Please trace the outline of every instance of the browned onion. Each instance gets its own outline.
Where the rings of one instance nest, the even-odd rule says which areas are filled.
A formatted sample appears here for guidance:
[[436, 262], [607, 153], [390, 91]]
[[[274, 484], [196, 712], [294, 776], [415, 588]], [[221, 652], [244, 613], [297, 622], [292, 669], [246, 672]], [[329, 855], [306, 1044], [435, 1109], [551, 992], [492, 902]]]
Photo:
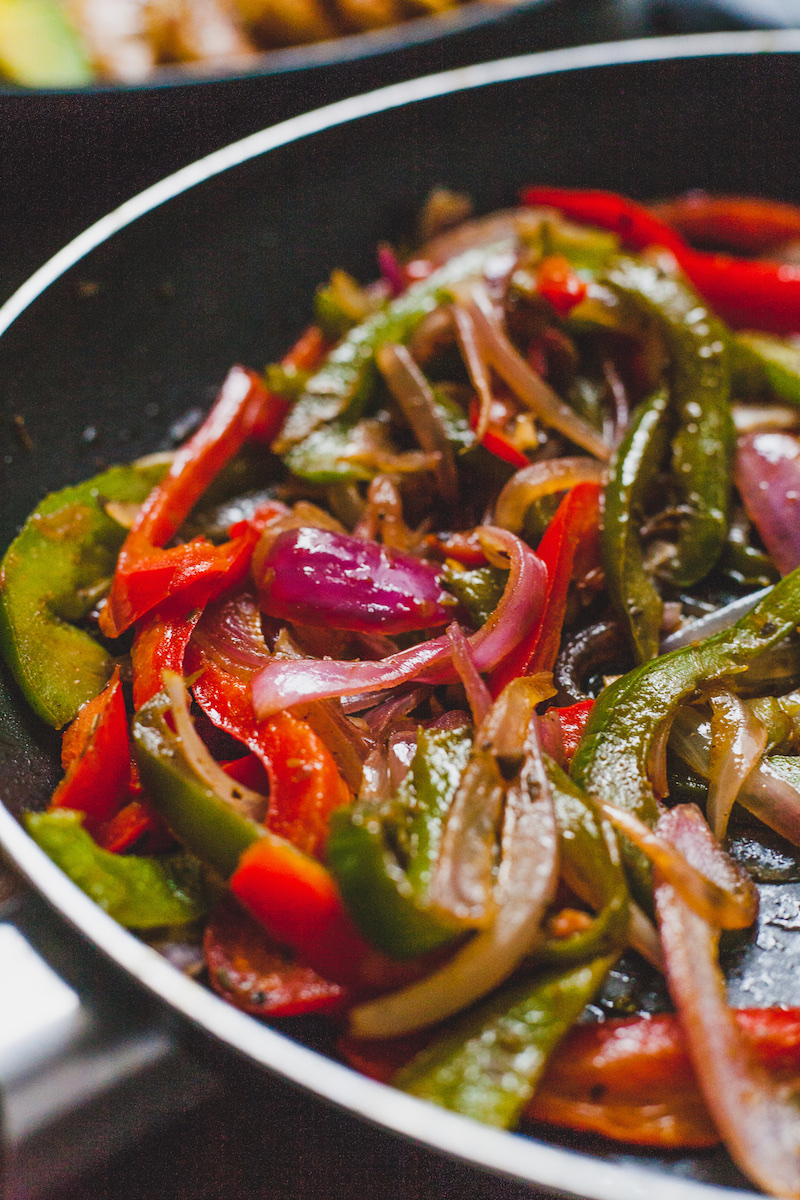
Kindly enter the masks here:
[[[758, 897], [750, 877], [731, 860], [712, 836], [704, 840], [703, 867], [692, 866], [674, 845], [660, 837], [634, 815], [607, 803], [602, 803], [602, 810], [612, 823], [622, 832], [650, 859], [662, 878], [672, 886], [685, 904], [705, 920], [719, 928], [732, 929], [747, 928], [751, 926], [758, 912]], [[726, 879], [723, 885], [716, 882], [713, 876]], [[697, 809], [698, 818], [703, 821], [702, 814]]]
[[767, 745], [767, 728], [730, 689], [718, 684], [707, 692], [712, 707], [709, 788], [706, 810], [708, 822], [718, 840], [724, 837], [732, 807], [748, 775], [761, 758]]
[[452, 310], [460, 350], [470, 378], [479, 400], [479, 411], [477, 423], [475, 427], [475, 437], [478, 442], [482, 441], [488, 428], [493, 400], [488, 367], [481, 352], [473, 318], [469, 310], [460, 304], [454, 304]]
[[377, 364], [389, 388], [399, 405], [423, 451], [440, 455], [435, 470], [440, 492], [446, 503], [452, 504], [457, 500], [459, 483], [453, 451], [447, 432], [437, 410], [434, 394], [427, 380], [404, 345], [390, 342], [379, 347], [376, 356]]
[[[435, 972], [411, 986], [355, 1008], [351, 1015], [351, 1031], [358, 1037], [391, 1037], [432, 1025], [478, 1000], [506, 979], [539, 939], [543, 915], [555, 892], [558, 878], [558, 839], [551, 794], [538, 743], [535, 720], [529, 721], [522, 764], [516, 779], [507, 788], [502, 839], [502, 856], [495, 889], [496, 915], [489, 927], [480, 931]], [[517, 680], [508, 686], [525, 685], [525, 680]]]
[[[655, 895], [668, 986], [684, 1032], [695, 1073], [707, 1106], [730, 1153], [742, 1170], [770, 1195], [797, 1198], [800, 1194], [800, 1111], [792, 1098], [756, 1061], [747, 1040], [739, 1028], [726, 999], [725, 982], [717, 960], [718, 931], [686, 906], [672, 886], [657, 874]], [[679, 805], [660, 819], [656, 833], [672, 842], [699, 871], [707, 868], [707, 844], [714, 841], [698, 810], [692, 805]], [[723, 872], [715, 880], [725, 886]]]
[[464, 687], [468, 702], [476, 725], [480, 725], [485, 718], [492, 704], [491, 695], [475, 664], [468, 641], [458, 623], [454, 622], [445, 630], [452, 646], [452, 661]]
[[523, 527], [526, 513], [533, 502], [545, 496], [568, 490], [577, 484], [589, 482], [604, 485], [608, 476], [607, 468], [595, 459], [580, 457], [563, 457], [534, 463], [517, 471], [503, 488], [495, 502], [494, 523], [518, 534]]
[[604, 462], [611, 457], [611, 449], [597, 432], [586, 422], [533, 370], [508, 339], [495, 315], [492, 304], [484, 288], [474, 283], [465, 306], [471, 315], [483, 354], [492, 366], [520, 400], [545, 424], [557, 430]]

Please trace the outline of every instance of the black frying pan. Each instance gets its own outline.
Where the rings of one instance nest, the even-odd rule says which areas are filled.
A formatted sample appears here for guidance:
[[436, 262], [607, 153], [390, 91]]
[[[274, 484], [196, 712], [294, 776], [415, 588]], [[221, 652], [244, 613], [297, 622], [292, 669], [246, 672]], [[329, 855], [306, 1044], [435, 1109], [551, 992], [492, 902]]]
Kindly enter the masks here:
[[[3, 484], [0, 540], [4, 545], [42, 494], [92, 474], [102, 465], [166, 446], [171, 424], [210, 398], [235, 359], [257, 367], [278, 356], [307, 320], [313, 287], [337, 263], [365, 279], [373, 273], [375, 241], [400, 237], [430, 187], [442, 183], [472, 193], [481, 211], [513, 202], [520, 185], [533, 180], [609, 187], [640, 196], [661, 195], [696, 187], [800, 199], [800, 34], [734, 34], [581, 48], [504, 61], [403, 84], [291, 120], [179, 173], [106, 218], [39, 272], [0, 312], [0, 380]], [[103, 915], [46, 860], [13, 819], [22, 808], [44, 806], [57, 772], [57, 738], [29, 718], [10, 683], [5, 685], [0, 745], [0, 844], [62, 916], [152, 994], [255, 1062], [387, 1128], [475, 1163], [575, 1195], [605, 1200], [717, 1198], [747, 1186], [721, 1151], [661, 1158], [586, 1139], [573, 1149], [568, 1138], [511, 1136], [478, 1126], [359, 1077], [333, 1061], [233, 1010], [182, 975]], [[798, 1000], [792, 965], [799, 950], [797, 884], [766, 887], [759, 938], [736, 949], [731, 990], [739, 1003], [771, 1004]], [[12, 417], [22, 415], [34, 443], [29, 451], [12, 438]]]

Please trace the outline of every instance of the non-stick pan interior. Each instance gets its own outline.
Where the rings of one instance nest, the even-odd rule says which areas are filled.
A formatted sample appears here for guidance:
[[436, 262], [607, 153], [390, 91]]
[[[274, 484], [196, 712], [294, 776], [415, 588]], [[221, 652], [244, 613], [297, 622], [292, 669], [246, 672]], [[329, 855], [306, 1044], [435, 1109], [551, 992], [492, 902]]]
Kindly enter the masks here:
[[[365, 281], [376, 273], [374, 246], [382, 237], [399, 242], [411, 232], [415, 212], [432, 186], [441, 184], [472, 194], [480, 211], [514, 203], [522, 184], [535, 181], [611, 188], [650, 198], [696, 187], [800, 200], [800, 54], [740, 53], [605, 65], [496, 83], [381, 112], [280, 147], [210, 179], [141, 217], [74, 265], [25, 310], [0, 339], [3, 477], [0, 544], [5, 545], [44, 493], [89, 476], [108, 464], [169, 446], [197, 409], [206, 409], [228, 367], [236, 360], [256, 368], [279, 356], [308, 320], [313, 289], [338, 264]], [[45, 803], [57, 769], [57, 739], [27, 716], [7, 680], [0, 709], [0, 794], [12, 811]], [[608, 1161], [666, 1171], [670, 1179], [685, 1177], [747, 1187], [720, 1151], [663, 1160], [584, 1140], [560, 1139]], [[775, 991], [766, 983], [753, 1003], [785, 1002], [786, 972], [775, 971]], [[27, 449], [12, 433], [14, 416], [23, 417], [33, 445]], [[795, 951], [796, 932], [780, 943], [787, 964]], [[739, 50], [758, 44], [753, 35], [732, 35]], [[589, 1175], [577, 1190], [599, 1195]], [[774, 899], [797, 906], [790, 887]], [[705, 39], [681, 39], [702, 49]]]

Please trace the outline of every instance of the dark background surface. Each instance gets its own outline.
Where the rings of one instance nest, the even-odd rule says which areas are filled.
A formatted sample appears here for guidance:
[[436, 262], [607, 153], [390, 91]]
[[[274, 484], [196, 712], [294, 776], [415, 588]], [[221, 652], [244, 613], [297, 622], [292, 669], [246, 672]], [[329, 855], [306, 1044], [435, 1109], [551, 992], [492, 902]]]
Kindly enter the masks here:
[[[257, 309], [238, 310], [231, 272], [260, 270], [231, 232], [200, 251], [218, 259], [218, 288], [206, 297], [207, 316], [218, 316], [213, 340], [190, 323], [176, 326], [169, 317], [176, 292], [191, 285], [190, 256], [175, 245], [162, 257], [148, 247], [145, 221], [138, 267], [121, 279], [115, 267], [115, 248], [105, 249], [52, 290], [29, 327], [26, 317], [3, 346], [3, 542], [43, 492], [102, 464], [152, 448], [170, 422], [207, 399], [199, 381], [216, 378], [236, 355], [254, 363], [279, 352], [304, 318], [301, 299], [338, 260], [363, 276], [369, 272], [368, 249], [378, 235], [400, 228], [432, 179], [430, 161], [397, 167], [388, 144], [373, 146], [367, 189], [394, 199], [382, 207], [369, 197], [377, 228], [360, 229], [361, 245], [344, 250], [326, 230], [325, 207], [344, 204], [350, 173], [341, 158], [349, 139], [333, 133], [327, 141], [328, 171], [290, 151], [292, 187], [316, 207], [318, 236], [287, 264], [296, 280], [279, 319], [268, 324]], [[642, 31], [638, 6], [557, 0], [496, 32], [470, 33], [457, 44], [415, 48], [398, 57], [326, 68], [307, 77], [249, 80], [120, 95], [0, 97], [0, 296], [5, 296], [54, 251], [89, 222], [160, 176], [227, 142], [296, 112], [398, 79], [485, 58]], [[262, 1073], [193, 1033], [184, 1033], [187, 1053], [210, 1068], [215, 1083], [200, 1102], [161, 1120], [142, 1142], [119, 1152], [89, 1128], [102, 1164], [75, 1184], [58, 1187], [59, 1200], [262, 1200], [349, 1199], [362, 1196], [375, 1200], [517, 1200], [537, 1194], [531, 1188], [484, 1174], [379, 1132]], [[782, 96], [782, 123], [765, 146], [764, 125], [751, 112], [752, 89], [746, 65], [737, 66], [739, 103], [721, 111], [700, 69], [687, 84], [663, 69], [656, 86], [633, 89], [627, 114], [637, 142], [657, 146], [661, 190], [701, 182], [733, 190], [751, 187], [753, 155], [759, 163], [759, 192], [798, 196], [798, 179], [787, 180], [786, 161], [798, 123], [779, 63], [757, 85]], [[560, 183], [602, 183], [611, 178], [639, 195], [648, 192], [647, 157], [629, 159], [621, 138], [561, 158]], [[442, 182], [465, 186], [486, 206], [510, 199], [507, 170], [475, 172], [466, 146], [462, 162], [455, 147]], [[555, 114], [540, 149], [549, 161], [564, 130], [579, 128], [588, 98], [545, 83]], [[180, 359], [186, 366], [165, 371], [160, 411], [148, 418], [136, 389], [140, 357], [152, 364], [148, 387], [158, 384], [159, 363]], [[58, 356], [77, 339], [85, 359], [73, 366], [67, 413], [58, 419]], [[186, 207], [182, 250], [196, 244], [196, 220], [209, 222], [214, 186]], [[719, 128], [692, 155], [684, 132], [693, 112], [713, 113]], [[535, 161], [524, 121], [510, 111], [513, 136], [498, 151], [506, 162], [524, 150]], [[110, 395], [129, 376], [128, 420], [112, 410], [98, 422], [97, 399]], [[9, 414], [23, 412], [37, 448], [33, 460], [12, 439]], [[156, 305], [165, 321], [137, 326], [135, 314]], [[87, 282], [101, 285], [77, 304], [74, 291]], [[35, 351], [43, 326], [50, 330], [47, 353]], [[271, 240], [268, 215], [262, 221], [265, 248]], [[683, 104], [683, 124], [669, 115]], [[602, 107], [602, 82], [591, 103]], [[731, 143], [739, 145], [740, 158], [731, 161]], [[0, 877], [0, 899], [12, 887]], [[82, 436], [91, 424], [97, 437]]]

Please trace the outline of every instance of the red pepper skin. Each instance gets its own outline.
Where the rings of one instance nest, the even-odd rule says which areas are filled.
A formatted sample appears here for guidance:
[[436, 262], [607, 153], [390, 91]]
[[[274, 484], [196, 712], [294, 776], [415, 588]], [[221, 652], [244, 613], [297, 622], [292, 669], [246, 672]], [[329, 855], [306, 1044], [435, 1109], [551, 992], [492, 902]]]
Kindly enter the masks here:
[[800, 331], [800, 268], [783, 264], [734, 258], [728, 255], [704, 253], [692, 250], [678, 234], [640, 205], [608, 192], [533, 186], [523, 191], [523, 202], [535, 205], [547, 204], [559, 208], [567, 217], [593, 224], [618, 234], [625, 245], [634, 250], [641, 250], [650, 245], [666, 246], [671, 251], [694, 286], [722, 318], [735, 328], [755, 328], [781, 335]]
[[800, 331], [800, 267], [755, 260], [744, 260], [721, 254], [692, 252], [679, 261], [692, 283], [722, 318], [735, 328], [755, 328], [779, 335], [786, 335]]
[[251, 752], [238, 759], [220, 764], [229, 776], [246, 787], [263, 795], [268, 795], [270, 785], [268, 773], [259, 757]]
[[800, 239], [800, 208], [791, 204], [753, 197], [726, 196], [710, 195], [704, 192], [692, 192], [649, 207], [652, 214], [690, 242], [714, 248], [723, 248], [740, 253], [756, 255], [763, 254], [792, 240]]
[[[574, 1028], [552, 1060], [526, 1115], [530, 1118], [614, 1137], [641, 1145], [668, 1147], [711, 1146], [720, 1140], [699, 1093], [680, 1025], [674, 1014], [662, 1014], [648, 1019], [636, 1018]], [[738, 1023], [750, 1040], [756, 1059], [769, 1070], [795, 1079], [800, 1069], [800, 1009], [747, 1009], [734, 1012]]]
[[568, 590], [576, 554], [581, 544], [597, 536], [600, 520], [600, 484], [584, 483], [575, 486], [567, 493], [547, 528], [536, 554], [547, 568], [548, 578], [547, 594], [541, 615], [523, 640], [492, 673], [489, 684], [493, 696], [497, 696], [511, 679], [538, 671], [552, 671], [557, 656], [566, 608]]
[[642, 250], [651, 245], [665, 246], [678, 256], [687, 249], [685, 242], [677, 233], [642, 206], [615, 193], [599, 190], [591, 190], [545, 186], [535, 186], [524, 189], [521, 202], [534, 206], [551, 206], [559, 209], [567, 218], [594, 225], [617, 234], [626, 246], [635, 250]]
[[281, 360], [281, 364], [285, 369], [300, 371], [313, 371], [318, 366], [332, 344], [326, 340], [319, 326], [311, 324], [303, 333], [294, 345]]
[[250, 846], [244, 853], [230, 881], [231, 891], [262, 924], [278, 943], [289, 946], [325, 978], [346, 985], [357, 985], [361, 979], [363, 962], [374, 953], [358, 931], [344, 908], [333, 878], [323, 865], [283, 839], [266, 836]]
[[296, 960], [292, 952], [272, 940], [263, 926], [231, 898], [224, 898], [212, 914], [204, 933], [204, 954], [211, 984], [216, 992], [239, 1009], [257, 1016], [284, 1017], [341, 1010], [348, 994], [342, 986], [325, 980], [312, 968]]
[[85, 814], [85, 826], [91, 834], [110, 819], [128, 796], [131, 778], [131, 763], [126, 710], [118, 668], [102, 693], [87, 704], [65, 733], [62, 748], [62, 762], [67, 772], [56, 789], [49, 807], [74, 809]]
[[595, 703], [593, 699], [588, 699], [566, 707], [548, 709], [548, 714], [553, 714], [560, 727], [562, 748], [566, 766], [568, 767], [576, 751], [591, 711]]
[[[489, 452], [518, 469], [530, 465], [530, 461], [505, 435], [499, 428], [489, 426], [486, 431], [481, 443]], [[470, 425], [474, 431], [477, 427], [479, 416], [479, 405], [476, 399], [470, 403], [469, 415]]]
[[539, 266], [537, 278], [537, 290], [553, 307], [559, 316], [564, 317], [587, 295], [587, 283], [578, 276], [567, 259], [559, 255], [554, 255], [544, 259]]
[[270, 501], [260, 507], [250, 520], [239, 522], [231, 528], [232, 541], [227, 546], [238, 543], [240, 547], [229, 561], [228, 567], [220, 572], [215, 568], [200, 577], [197, 582], [170, 595], [139, 620], [132, 649], [133, 685], [134, 706], [137, 711], [162, 688], [163, 670], [171, 670], [182, 675], [185, 653], [193, 631], [206, 605], [221, 593], [240, 584], [249, 567], [253, 551], [265, 527], [287, 511], [284, 505]]
[[427, 553], [443, 559], [450, 558], [469, 568], [483, 567], [487, 564], [486, 556], [478, 537], [474, 532], [460, 533], [446, 535], [429, 534], [425, 541]]
[[219, 579], [239, 562], [244, 576], [252, 550], [252, 531], [233, 535], [231, 543], [218, 548], [201, 539], [167, 550], [160, 549], [176, 532], [205, 489], [244, 442], [272, 404], [272, 398], [257, 375], [235, 366], [228, 374], [216, 402], [205, 422], [176, 456], [167, 475], [148, 497], [123, 545], [108, 600], [100, 616], [100, 627], [107, 637], [117, 637], [135, 621], [167, 597], [203, 579]]
[[[670, 1013], [651, 1017], [618, 1019], [573, 1028], [549, 1063], [543, 1079], [525, 1113], [525, 1120], [545, 1122], [634, 1144], [666, 1149], [697, 1148], [714, 1145], [720, 1140], [700, 1095], [678, 1019]], [[742, 1009], [735, 1012], [738, 1023], [751, 1040], [754, 1053], [764, 1068], [794, 1080], [800, 1071], [800, 1009]], [[395, 1073], [428, 1044], [431, 1035], [426, 1033], [381, 1041], [364, 1041], [345, 1036], [339, 1041], [339, 1051], [350, 1065], [381, 1082], [390, 1082]]]
[[147, 802], [135, 799], [130, 801], [105, 824], [98, 829], [95, 839], [102, 848], [113, 853], [122, 853], [146, 836], [157, 835], [160, 843], [168, 845], [174, 842], [160, 817]]
[[187, 661], [188, 672], [202, 671], [193, 686], [195, 699], [211, 721], [247, 746], [261, 760], [268, 774], [270, 802], [267, 819], [267, 827], [312, 855], [321, 853], [327, 836], [329, 815], [334, 809], [350, 802], [351, 795], [329, 751], [307, 723], [287, 712], [282, 712], [261, 723], [256, 721], [249, 693], [249, 682], [224, 672], [208, 661], [192, 645]]
[[209, 598], [207, 588], [202, 588], [205, 594], [200, 602], [188, 593], [171, 597], [145, 616], [139, 623], [131, 651], [133, 674], [133, 694], [134, 706], [137, 711], [162, 689], [163, 670], [167, 669], [182, 675], [184, 656], [193, 631]]

